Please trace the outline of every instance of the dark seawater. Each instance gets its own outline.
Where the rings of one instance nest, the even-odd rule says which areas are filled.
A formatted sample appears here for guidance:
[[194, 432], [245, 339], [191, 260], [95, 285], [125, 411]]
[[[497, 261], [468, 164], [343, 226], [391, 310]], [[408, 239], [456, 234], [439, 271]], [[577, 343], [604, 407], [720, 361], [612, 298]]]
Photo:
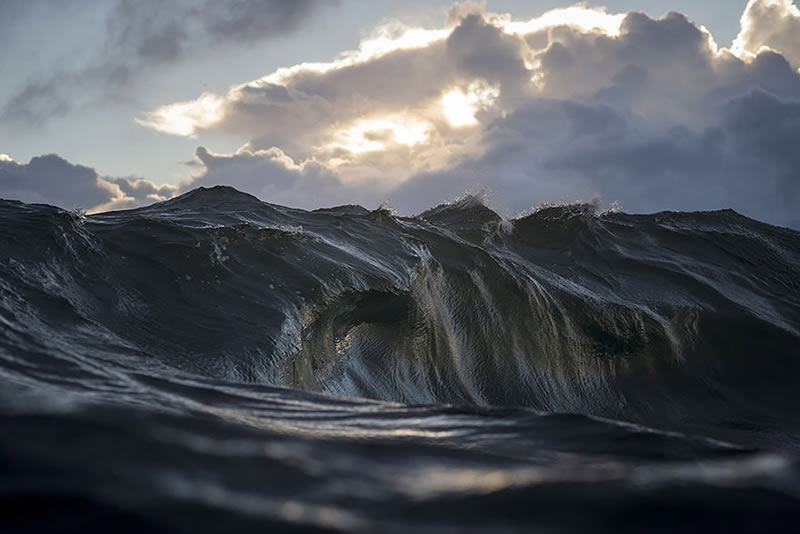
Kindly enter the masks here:
[[0, 201], [0, 531], [7, 532], [607, 532], [797, 532], [800, 511], [800, 233], [759, 223], [731, 211], [634, 216], [577, 205], [546, 208], [506, 221], [471, 196], [408, 219], [352, 206], [308, 212], [268, 204], [229, 188], [217, 186], [141, 209], [88, 216], [47, 206]]

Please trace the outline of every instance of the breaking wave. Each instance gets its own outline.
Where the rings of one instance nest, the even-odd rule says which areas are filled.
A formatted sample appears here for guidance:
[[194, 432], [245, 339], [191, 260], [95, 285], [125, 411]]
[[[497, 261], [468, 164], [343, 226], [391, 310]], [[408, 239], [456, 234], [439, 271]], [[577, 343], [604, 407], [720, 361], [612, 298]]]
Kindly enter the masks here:
[[[6, 426], [19, 423], [20, 414], [62, 412], [72, 403], [149, 410], [163, 418], [200, 412], [233, 424], [291, 433], [379, 437], [387, 425], [428, 442], [437, 424], [408, 422], [426, 409], [445, 419], [483, 417], [495, 437], [501, 420], [532, 426], [531, 414], [577, 414], [587, 419], [558, 419], [557, 429], [594, 428], [607, 418], [682, 436], [698, 435], [752, 448], [795, 448], [800, 436], [797, 378], [800, 374], [800, 233], [763, 224], [730, 211], [631, 215], [586, 204], [543, 206], [511, 221], [501, 218], [476, 196], [467, 196], [412, 217], [399, 217], [390, 210], [345, 206], [308, 212], [268, 204], [227, 187], [214, 187], [140, 209], [87, 216], [47, 206], [0, 201], [0, 376], [6, 385]], [[302, 525], [368, 531], [376, 525], [333, 499], [324, 500], [339, 512], [325, 519], [301, 508]], [[282, 405], [278, 415], [253, 414], [265, 395]], [[302, 426], [297, 415], [311, 405], [317, 425]], [[333, 426], [325, 412], [363, 421]], [[635, 432], [608, 422], [607, 436]], [[700, 447], [704, 452], [730, 446], [708, 442]], [[494, 437], [492, 448], [512, 447], [507, 440]], [[267, 514], [276, 522], [288, 521], [280, 510]], [[509, 486], [534, 484], [523, 477]]]

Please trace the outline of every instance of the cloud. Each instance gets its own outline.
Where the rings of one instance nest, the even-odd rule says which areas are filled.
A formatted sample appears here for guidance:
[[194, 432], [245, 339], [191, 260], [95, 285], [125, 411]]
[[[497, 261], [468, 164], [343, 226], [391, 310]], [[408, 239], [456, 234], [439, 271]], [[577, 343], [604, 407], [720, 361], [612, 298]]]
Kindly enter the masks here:
[[[605, 202], [619, 201], [628, 212], [732, 208], [769, 222], [799, 226], [800, 180], [796, 141], [800, 136], [800, 74], [793, 63], [791, 46], [755, 31], [767, 25], [783, 36], [778, 22], [794, 21], [793, 3], [750, 2], [736, 47], [720, 48], [707, 30], [674, 11], [657, 20], [636, 12], [621, 14], [580, 7], [552, 11], [532, 20], [516, 20], [509, 15], [486, 12], [480, 3], [456, 4], [441, 28], [412, 28], [395, 21], [380, 27], [354, 50], [342, 53], [330, 62], [290, 66], [219, 94], [207, 93], [191, 101], [165, 105], [140, 117], [142, 125], [174, 135], [194, 135], [213, 130], [242, 138], [242, 149], [227, 155], [202, 147], [196, 151], [195, 175], [177, 186], [158, 186], [143, 179], [98, 177], [92, 170], [58, 161], [64, 172], [37, 172], [26, 190], [20, 178], [2, 178], [0, 191], [52, 198], [63, 206], [79, 201], [96, 206], [132, 205], [163, 198], [199, 185], [229, 184], [274, 203], [310, 208], [356, 202], [372, 207], [387, 199], [404, 213], [419, 212], [478, 186], [493, 189], [497, 205], [512, 214], [544, 201], [575, 201], [600, 197]], [[0, 160], [0, 165], [19, 174], [27, 166]], [[54, 176], [77, 183], [66, 191]], [[787, 21], [774, 19], [776, 4]]]
[[28, 81], [20, 91], [11, 96], [0, 113], [0, 122], [13, 122], [19, 124], [23, 124], [27, 126], [41, 126], [49, 119], [66, 115], [70, 109], [70, 104], [67, 97], [62, 91], [64, 81], [73, 79], [71, 75], [63, 74], [57, 78], [35, 79]]
[[[201, 0], [116, 0], [108, 12], [103, 41], [96, 54], [90, 57], [85, 65], [75, 70], [54, 70], [47, 75], [30, 79], [8, 100], [0, 114], [0, 120], [22, 124], [41, 125], [52, 117], [66, 114], [75, 104], [76, 94], [83, 95], [79, 102], [83, 106], [88, 98], [97, 98], [101, 95], [86, 95], [87, 90], [100, 87], [120, 93], [144, 73], [160, 66], [172, 64], [222, 46], [235, 46], [271, 39], [293, 32], [321, 7], [338, 5], [338, 0]], [[65, 0], [37, 0], [25, 2], [11, 0], [9, 4], [0, 6], [0, 22], [5, 18], [19, 20], [37, 8], [66, 5]]]
[[293, 0], [289, 2], [282, 0], [230, 0], [226, 2], [211, 2], [192, 11], [200, 20], [208, 35], [218, 42], [228, 42], [232, 41], [251, 42], [287, 33], [296, 29], [313, 10], [325, 4], [332, 5], [338, 4], [338, 0]]
[[[116, 197], [108, 201], [113, 204], [113, 209], [119, 209], [147, 204], [166, 200], [172, 197], [178, 192], [179, 188], [175, 185], [167, 184], [158, 185], [147, 179], [131, 177], [123, 178], [117, 178], [105, 177], [102, 179], [117, 187], [122, 194], [122, 198]], [[94, 211], [100, 211], [108, 206], [103, 206], [94, 208]]]
[[89, 211], [102, 211], [132, 207], [168, 198], [174, 194], [177, 188], [169, 185], [158, 186], [146, 180], [140, 179], [102, 177], [92, 168], [72, 164], [58, 156], [52, 154], [32, 158], [28, 164], [19, 163], [6, 156], [0, 154], [0, 198], [19, 200], [31, 203], [46, 203], [69, 209], [76, 208], [83, 208]]
[[617, 201], [625, 208], [640, 212], [668, 210], [698, 210], [728, 207], [774, 223], [798, 225], [797, 207], [800, 202], [800, 182], [796, 173], [800, 160], [793, 146], [800, 133], [800, 100], [785, 100], [761, 91], [755, 91], [723, 104], [717, 124], [698, 130], [678, 126], [658, 128], [634, 115], [620, 112], [603, 104], [578, 104], [572, 101], [537, 101], [493, 124], [485, 141], [489, 148], [482, 156], [468, 160], [454, 168], [416, 177], [396, 189], [391, 197], [400, 211], [418, 211], [421, 197], [433, 203], [451, 199], [453, 194], [483, 183], [490, 183], [497, 198], [512, 212], [518, 212], [541, 200], [564, 201], [587, 200], [599, 194], [608, 202]]
[[186, 0], [118, 0], [107, 19], [105, 71], [123, 79], [128, 78], [136, 67], [165, 63], [171, 63], [212, 46], [251, 42], [275, 38], [293, 31], [318, 8], [338, 4], [336, 0], [225, 0], [190, 1]]
[[6, 31], [2, 31], [10, 28], [21, 18], [27, 13], [31, 6], [31, 2], [24, 0], [7, 0], [4, 2], [0, 3], [0, 42], [2, 42], [3, 38], [6, 34]]
[[334, 204], [354, 202], [350, 197], [355, 195], [353, 188], [345, 186], [333, 172], [310, 159], [298, 165], [278, 148], [252, 151], [248, 149], [241, 149], [232, 155], [220, 155], [211, 153], [205, 147], [199, 147], [195, 155], [203, 165], [204, 171], [200, 176], [185, 184], [182, 189], [185, 191], [201, 185], [214, 185], [222, 183], [256, 195], [273, 203], [310, 209], [326, 204]]
[[178, 135], [192, 135], [207, 129], [220, 129], [250, 138], [255, 146], [266, 149], [270, 145], [291, 146], [293, 154], [308, 150], [308, 146], [331, 138], [335, 127], [367, 117], [378, 117], [403, 110], [431, 121], [442, 120], [440, 102], [443, 88], [467, 87], [480, 78], [490, 84], [502, 83], [509, 99], [527, 92], [530, 73], [524, 61], [530, 49], [524, 38], [532, 32], [549, 30], [545, 21], [560, 20], [561, 24], [587, 31], [597, 27], [616, 31], [623, 17], [609, 14], [602, 10], [577, 7], [549, 12], [537, 19], [521, 22], [500, 15], [475, 13], [476, 6], [463, 10], [457, 5], [451, 9], [450, 20], [453, 26], [440, 29], [413, 28], [396, 21], [380, 26], [354, 50], [343, 53], [333, 61], [325, 63], [302, 64], [278, 70], [257, 80], [232, 87], [225, 95], [205, 94], [196, 100], [163, 106], [146, 114], [141, 123], [157, 130]]
[[615, 14], [579, 6], [550, 12], [528, 21], [488, 12], [479, 3], [455, 4], [443, 29], [410, 28], [395, 21], [379, 28], [354, 51], [345, 52], [329, 63], [296, 65], [231, 88], [224, 94], [205, 94], [196, 100], [163, 106], [143, 116], [142, 125], [177, 135], [193, 135], [210, 129], [242, 137], [247, 148], [228, 156], [197, 153], [206, 168], [201, 183], [231, 183], [268, 200], [307, 207], [354, 202], [376, 203], [387, 198], [403, 212], [418, 212], [476, 186], [490, 186], [498, 203], [512, 213], [547, 200], [572, 201], [600, 196], [607, 202], [619, 201], [630, 211], [733, 208], [776, 224], [799, 224], [794, 208], [800, 199], [797, 152], [791, 148], [800, 134], [800, 75], [792, 63], [797, 9], [790, 1], [753, 1], [748, 5], [738, 43], [729, 50], [718, 46], [709, 32], [675, 11], [655, 20], [642, 13]]
[[3, 0], [0, 4], [0, 43], [3, 43], [10, 33], [12, 29], [20, 23], [24, 18], [33, 15], [38, 15], [45, 11], [56, 11], [58, 15], [62, 15], [64, 11], [70, 8], [73, 4], [68, 0]]
[[733, 50], [740, 55], [755, 55], [764, 47], [781, 52], [788, 61], [796, 68], [800, 68], [800, 13], [800, 9], [794, 4], [793, 0], [750, 0], [742, 17], [741, 22], [742, 28], [733, 45]]

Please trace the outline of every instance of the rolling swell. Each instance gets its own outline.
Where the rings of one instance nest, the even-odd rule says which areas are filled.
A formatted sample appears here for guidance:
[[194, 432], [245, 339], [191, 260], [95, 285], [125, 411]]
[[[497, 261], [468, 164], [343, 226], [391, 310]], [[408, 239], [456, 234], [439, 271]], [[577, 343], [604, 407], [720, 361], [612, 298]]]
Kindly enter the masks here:
[[[25, 352], [52, 361], [53, 374], [64, 381], [63, 356], [102, 351], [106, 358], [130, 365], [163, 367], [203, 377], [415, 404], [452, 404], [483, 407], [515, 406], [620, 419], [643, 425], [753, 443], [796, 445], [799, 434], [793, 407], [799, 398], [793, 379], [800, 370], [800, 237], [796, 231], [767, 226], [730, 211], [641, 215], [599, 212], [588, 204], [544, 208], [512, 221], [504, 220], [471, 196], [408, 219], [352, 206], [311, 212], [274, 206], [226, 187], [198, 190], [146, 208], [88, 216], [48, 207], [2, 201], [2, 334], [0, 345], [7, 354]], [[78, 383], [92, 367], [72, 365]], [[39, 368], [36, 380], [57, 380]]]

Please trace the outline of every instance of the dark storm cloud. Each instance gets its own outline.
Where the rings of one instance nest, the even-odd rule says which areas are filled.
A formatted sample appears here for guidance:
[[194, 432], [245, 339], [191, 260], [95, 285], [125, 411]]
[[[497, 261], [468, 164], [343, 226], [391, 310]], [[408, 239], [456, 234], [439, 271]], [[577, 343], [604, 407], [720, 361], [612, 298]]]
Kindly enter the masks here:
[[448, 38], [446, 44], [448, 57], [462, 77], [492, 80], [502, 80], [506, 88], [522, 85], [527, 85], [530, 75], [524, 64], [520, 39], [504, 33], [496, 27], [486, 23], [480, 15], [469, 15], [459, 24]]
[[51, 154], [33, 158], [26, 164], [0, 159], [0, 198], [19, 200], [31, 203], [46, 203], [69, 209], [82, 208], [87, 210], [124, 208], [165, 199], [173, 195], [176, 189], [174, 186], [158, 186], [146, 180], [136, 179], [112, 179], [100, 176], [94, 169], [80, 165], [75, 165], [56, 155]]
[[[58, 70], [27, 81], [3, 106], [0, 119], [31, 125], [41, 124], [51, 117], [65, 114], [70, 108], [73, 93], [98, 85], [104, 88], [122, 89], [147, 70], [162, 65], [172, 64], [207, 51], [210, 47], [238, 45], [271, 39], [296, 31], [317, 9], [338, 5], [338, 0], [207, 0], [203, 1], [177, 0], [117, 0], [107, 17], [104, 42], [83, 68], [73, 71]], [[21, 21], [37, 8], [45, 12], [65, 3], [59, 0], [35, 0], [28, 2], [12, 1], [0, 4], [0, 26]]]
[[34, 158], [27, 164], [5, 161], [0, 161], [0, 197], [39, 203], [54, 203], [66, 207], [92, 207], [110, 200], [110, 192], [97, 186], [99, 177], [93, 169], [78, 165], [74, 165], [55, 155], [45, 155]]
[[699, 130], [679, 125], [664, 127], [612, 109], [602, 104], [588, 104], [569, 101], [538, 101], [493, 124], [486, 132], [487, 152], [448, 171], [419, 175], [396, 190], [390, 198], [401, 211], [420, 211], [420, 197], [431, 203], [447, 201], [463, 191], [481, 184], [490, 184], [497, 199], [512, 212], [523, 210], [540, 201], [570, 202], [599, 196], [606, 204], [615, 201], [631, 211], [694, 210], [733, 208], [747, 215], [776, 224], [800, 226], [797, 208], [800, 204], [800, 152], [796, 149], [800, 135], [800, 100], [780, 98], [762, 91], [755, 91], [729, 101], [721, 106], [717, 122]]

